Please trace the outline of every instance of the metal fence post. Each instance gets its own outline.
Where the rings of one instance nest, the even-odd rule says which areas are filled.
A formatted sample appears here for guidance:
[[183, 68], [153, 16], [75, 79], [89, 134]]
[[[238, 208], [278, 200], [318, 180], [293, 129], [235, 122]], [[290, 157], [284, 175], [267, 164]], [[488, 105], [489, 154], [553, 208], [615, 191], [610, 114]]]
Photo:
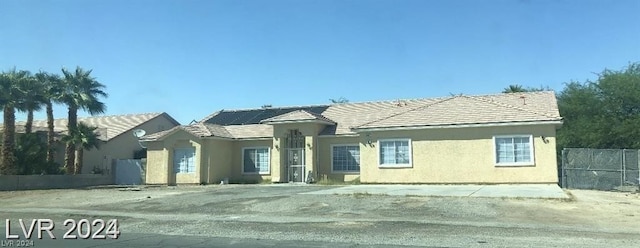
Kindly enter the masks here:
[[626, 149], [622, 149], [622, 153], [621, 170], [621, 183], [620, 185], [621, 187], [625, 185], [626, 173]]
[[560, 182], [560, 186], [565, 189], [567, 188], [567, 174], [565, 170], [565, 162], [567, 155], [566, 156], [567, 148], [563, 149], [562, 150], [560, 161], [560, 176], [561, 174]]

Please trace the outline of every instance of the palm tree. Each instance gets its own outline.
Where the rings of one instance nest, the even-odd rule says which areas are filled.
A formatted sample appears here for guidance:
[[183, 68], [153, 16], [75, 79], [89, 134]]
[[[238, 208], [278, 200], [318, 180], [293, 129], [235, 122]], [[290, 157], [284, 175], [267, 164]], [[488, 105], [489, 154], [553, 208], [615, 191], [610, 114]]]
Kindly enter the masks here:
[[43, 104], [45, 101], [44, 89], [44, 85], [38, 80], [32, 76], [28, 73], [22, 82], [18, 85], [18, 89], [21, 91], [22, 99], [21, 103], [15, 107], [20, 111], [27, 112], [27, 119], [25, 125], [25, 133], [29, 135], [32, 131], [33, 121], [34, 116], [33, 115], [34, 111], [38, 111], [42, 109]]
[[[67, 128], [69, 132], [76, 129], [77, 125], [77, 113], [80, 108], [92, 115], [100, 114], [105, 112], [106, 108], [105, 104], [98, 99], [100, 97], [108, 97], [107, 93], [104, 91], [105, 87], [89, 74], [93, 71], [91, 70], [86, 71], [79, 67], [73, 72], [69, 71], [63, 68], [62, 72], [64, 76], [63, 80], [64, 88], [60, 96], [60, 101], [68, 106], [68, 123]], [[65, 167], [69, 173], [75, 160], [75, 144], [68, 143], [65, 150]]]
[[73, 174], [80, 174], [82, 170], [83, 162], [83, 150], [90, 150], [93, 148], [99, 148], [100, 141], [96, 132], [97, 127], [93, 127], [81, 122], [77, 123], [77, 127], [69, 132], [69, 134], [63, 137], [63, 141], [69, 144], [73, 144], [76, 148], [75, 153], [75, 161], [73, 169]]
[[55, 146], [54, 139], [55, 135], [54, 128], [53, 103], [60, 103], [60, 96], [63, 90], [61, 78], [56, 74], [51, 74], [44, 72], [40, 72], [35, 74], [35, 78], [43, 85], [44, 91], [44, 96], [47, 119], [47, 154], [46, 159], [49, 164], [54, 163]]
[[21, 104], [22, 96], [19, 86], [22, 83], [27, 79], [29, 72], [22, 70], [18, 71], [14, 68], [7, 72], [0, 73], [0, 105], [3, 111], [3, 128], [2, 151], [1, 150], [2, 157], [0, 165], [0, 174], [14, 174], [17, 172], [17, 168], [15, 164], [16, 159], [15, 154], [15, 108]]
[[515, 84], [517, 85], [510, 85], [506, 88], [503, 89], [502, 93], [512, 93], [523, 92], [527, 92], [528, 90], [524, 87], [521, 85]]

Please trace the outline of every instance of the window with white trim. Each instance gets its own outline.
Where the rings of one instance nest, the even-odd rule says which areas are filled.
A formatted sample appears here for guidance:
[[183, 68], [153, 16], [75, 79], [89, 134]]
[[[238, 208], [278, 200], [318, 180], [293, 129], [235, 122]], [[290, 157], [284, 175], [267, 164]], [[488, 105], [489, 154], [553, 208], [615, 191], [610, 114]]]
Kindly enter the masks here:
[[533, 165], [533, 139], [531, 135], [515, 135], [513, 136], [495, 136], [494, 138], [496, 165]]
[[243, 173], [248, 174], [268, 174], [270, 170], [270, 162], [269, 147], [257, 147], [255, 148], [243, 148]]
[[358, 173], [360, 170], [360, 149], [359, 145], [333, 145], [331, 155], [332, 153], [332, 172]]
[[195, 148], [175, 148], [174, 151], [174, 173], [195, 173], [196, 166], [195, 165]]
[[411, 139], [394, 139], [392, 140], [379, 140], [379, 163], [380, 167], [411, 167]]

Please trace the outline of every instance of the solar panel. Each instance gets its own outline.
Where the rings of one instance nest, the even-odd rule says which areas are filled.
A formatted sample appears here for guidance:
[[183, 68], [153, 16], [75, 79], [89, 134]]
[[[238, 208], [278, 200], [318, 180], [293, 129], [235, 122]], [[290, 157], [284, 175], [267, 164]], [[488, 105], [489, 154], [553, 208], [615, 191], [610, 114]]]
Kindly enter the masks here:
[[258, 124], [263, 120], [298, 110], [303, 110], [321, 115], [330, 105], [322, 105], [320, 106], [299, 107], [277, 108], [255, 109], [248, 110], [228, 111], [222, 111], [205, 122], [205, 123], [221, 125], [235, 125]]

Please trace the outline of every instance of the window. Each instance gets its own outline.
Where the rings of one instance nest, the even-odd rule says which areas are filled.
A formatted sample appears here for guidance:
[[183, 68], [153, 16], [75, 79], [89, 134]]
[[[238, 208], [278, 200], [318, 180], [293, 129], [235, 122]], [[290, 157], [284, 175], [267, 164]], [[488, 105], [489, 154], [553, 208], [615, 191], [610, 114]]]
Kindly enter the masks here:
[[331, 150], [332, 158], [332, 172], [351, 172], [356, 173], [360, 171], [360, 149], [359, 145], [334, 145]]
[[175, 173], [195, 173], [195, 148], [180, 148], [174, 150], [174, 169]]
[[259, 148], [243, 148], [243, 173], [248, 174], [268, 174], [269, 172], [270, 163], [269, 148], [265, 147], [261, 147]]
[[411, 141], [408, 139], [398, 139], [396, 140], [380, 140], [378, 145], [379, 149], [379, 163], [380, 167], [411, 167], [411, 149], [410, 145]]
[[533, 140], [531, 135], [518, 135], [516, 136], [498, 136], [494, 137], [496, 165], [533, 165], [533, 147], [532, 140]]

